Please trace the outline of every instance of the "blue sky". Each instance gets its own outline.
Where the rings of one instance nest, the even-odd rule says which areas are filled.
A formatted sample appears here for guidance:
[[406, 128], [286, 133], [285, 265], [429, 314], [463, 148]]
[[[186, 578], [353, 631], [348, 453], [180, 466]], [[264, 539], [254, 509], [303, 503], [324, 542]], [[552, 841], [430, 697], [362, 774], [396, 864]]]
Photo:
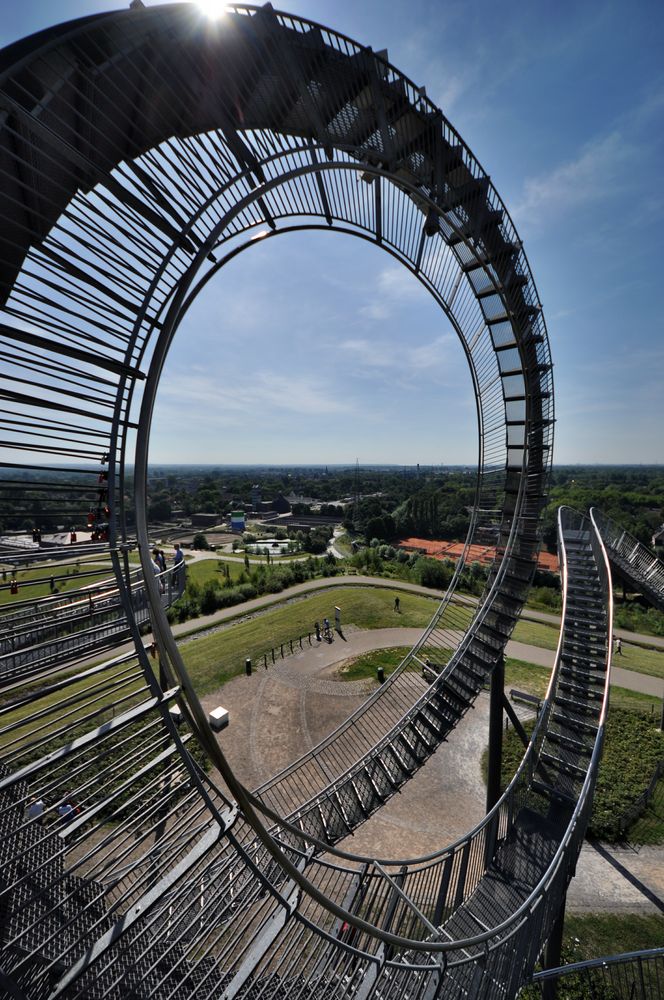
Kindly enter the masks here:
[[[628, 5], [598, 0], [523, 3], [348, 0], [293, 0], [284, 8], [324, 23], [376, 49], [388, 48], [390, 60], [437, 102], [492, 177], [523, 238], [547, 320], [555, 369], [557, 427], [554, 462], [664, 462], [664, 334], [659, 286], [664, 244], [664, 4], [643, 0]], [[464, 463], [477, 459], [475, 409], [467, 368], [452, 328], [415, 279], [377, 249], [338, 235], [312, 234], [265, 241], [229, 265], [197, 300], [173, 344], [160, 392], [151, 442], [151, 461], [235, 462]], [[60, 20], [114, 7], [113, 2], [29, 0], [3, 7], [0, 45]]]

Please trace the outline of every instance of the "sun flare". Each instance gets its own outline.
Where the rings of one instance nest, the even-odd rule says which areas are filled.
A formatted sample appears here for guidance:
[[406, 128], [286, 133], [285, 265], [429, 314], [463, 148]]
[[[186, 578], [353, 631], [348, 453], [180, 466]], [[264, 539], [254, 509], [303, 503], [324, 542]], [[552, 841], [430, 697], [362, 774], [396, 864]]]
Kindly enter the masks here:
[[196, 0], [196, 5], [203, 14], [210, 19], [218, 19], [226, 12], [227, 4], [224, 0]]

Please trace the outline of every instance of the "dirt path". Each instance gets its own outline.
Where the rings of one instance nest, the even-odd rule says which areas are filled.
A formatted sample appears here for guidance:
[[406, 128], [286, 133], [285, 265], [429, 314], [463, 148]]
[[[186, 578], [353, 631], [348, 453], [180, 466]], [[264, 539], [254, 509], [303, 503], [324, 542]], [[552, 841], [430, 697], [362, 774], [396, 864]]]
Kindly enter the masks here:
[[[231, 723], [218, 739], [241, 780], [254, 787], [315, 745], [360, 705], [373, 681], [342, 682], [336, 679], [339, 662], [380, 646], [409, 644], [420, 630], [384, 629], [349, 633], [347, 642], [322, 643], [294, 654], [266, 671], [258, 670], [249, 678], [240, 675], [226, 684], [217, 695], [203, 699], [207, 710], [222, 702], [231, 713]], [[486, 745], [488, 728], [488, 696], [483, 693], [440, 749], [392, 799], [342, 844], [347, 850], [374, 858], [413, 858], [447, 846], [470, 830], [484, 815], [485, 792], [481, 772], [481, 755]], [[568, 895], [568, 909], [573, 912], [664, 913], [664, 847], [623, 848], [585, 844]]]

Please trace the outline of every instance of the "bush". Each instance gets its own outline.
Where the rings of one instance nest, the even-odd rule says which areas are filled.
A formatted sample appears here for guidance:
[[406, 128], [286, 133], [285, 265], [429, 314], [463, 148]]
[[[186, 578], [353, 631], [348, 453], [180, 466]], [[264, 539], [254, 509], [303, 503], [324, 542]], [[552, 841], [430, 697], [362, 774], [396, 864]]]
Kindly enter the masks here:
[[536, 604], [555, 610], [560, 610], [562, 605], [560, 593], [554, 589], [545, 586], [533, 587], [530, 593], [529, 603]]
[[[589, 837], [611, 842], [620, 841], [622, 834], [620, 820], [648, 785], [664, 752], [664, 736], [656, 727], [655, 722], [632, 711], [614, 708], [608, 714], [603, 755], [599, 770], [588, 833]], [[503, 746], [502, 779], [504, 786], [509, 782], [524, 754], [524, 747], [516, 733], [512, 730], [505, 736]], [[532, 724], [528, 724], [525, 728], [530, 735]]]
[[201, 532], [194, 534], [192, 542], [192, 547], [197, 550], [209, 550], [209, 544], [205, 534]]
[[589, 830], [589, 835], [595, 838], [612, 841], [619, 840], [621, 836], [620, 820], [647, 787], [659, 762], [664, 757], [664, 736], [656, 727], [653, 721], [626, 710], [612, 709], [607, 720], [604, 752], [599, 772]]
[[221, 606], [221, 597], [222, 593], [217, 587], [216, 581], [207, 581], [203, 588], [200, 601], [200, 609], [202, 614], [207, 615], [211, 614]]
[[451, 578], [451, 573], [444, 563], [436, 560], [421, 557], [417, 559], [415, 567], [415, 572], [419, 583], [423, 586], [435, 589], [445, 589], [448, 585]]

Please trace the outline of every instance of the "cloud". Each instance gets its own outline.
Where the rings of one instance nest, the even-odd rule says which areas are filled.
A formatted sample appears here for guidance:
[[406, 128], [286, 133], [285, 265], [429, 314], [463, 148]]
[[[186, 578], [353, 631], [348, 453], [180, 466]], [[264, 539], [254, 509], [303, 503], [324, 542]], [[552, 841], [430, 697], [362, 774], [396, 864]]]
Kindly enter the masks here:
[[455, 333], [444, 333], [425, 343], [415, 345], [376, 338], [353, 338], [340, 342], [336, 347], [348, 356], [355, 374], [373, 375], [382, 370], [394, 384], [403, 385], [416, 377], [421, 384], [422, 377], [426, 376], [435, 381], [456, 380], [459, 352]]
[[425, 293], [422, 285], [408, 269], [401, 265], [389, 265], [379, 271], [372, 291], [372, 298], [359, 307], [358, 312], [362, 318], [378, 321], [383, 321], [389, 319], [398, 307], [418, 300], [422, 301]]
[[354, 408], [348, 399], [330, 395], [319, 380], [301, 375], [284, 375], [260, 371], [243, 375], [240, 380], [235, 375], [231, 384], [225, 384], [223, 378], [193, 370], [191, 372], [165, 377], [160, 386], [158, 400], [169, 410], [177, 409], [180, 413], [186, 410], [206, 422], [212, 421], [219, 426], [236, 422], [239, 417], [251, 417], [266, 421], [278, 414], [296, 414], [310, 417], [324, 415], [347, 414]]
[[623, 187], [622, 175], [626, 166], [633, 158], [634, 152], [632, 146], [626, 142], [620, 132], [616, 130], [585, 145], [574, 159], [561, 164], [548, 173], [526, 179], [522, 196], [511, 211], [515, 221], [521, 224], [537, 225], [554, 216], [558, 218], [575, 208], [597, 202], [617, 194]]

